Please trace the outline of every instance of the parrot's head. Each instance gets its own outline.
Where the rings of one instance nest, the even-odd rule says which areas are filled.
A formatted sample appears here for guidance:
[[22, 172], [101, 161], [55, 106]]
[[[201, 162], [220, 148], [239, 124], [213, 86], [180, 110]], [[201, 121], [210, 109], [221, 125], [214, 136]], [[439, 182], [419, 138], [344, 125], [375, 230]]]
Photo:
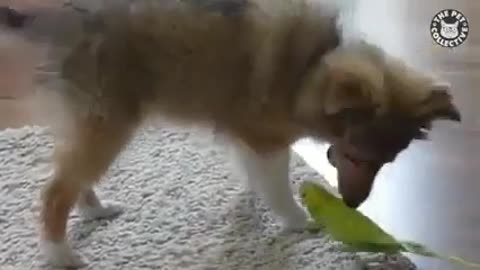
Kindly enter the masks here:
[[303, 204], [308, 206], [310, 208], [314, 207], [317, 211], [326, 206], [330, 205], [334, 202], [338, 202], [340, 200], [331, 193], [325, 188], [319, 184], [309, 181], [305, 181], [299, 186], [299, 191]]

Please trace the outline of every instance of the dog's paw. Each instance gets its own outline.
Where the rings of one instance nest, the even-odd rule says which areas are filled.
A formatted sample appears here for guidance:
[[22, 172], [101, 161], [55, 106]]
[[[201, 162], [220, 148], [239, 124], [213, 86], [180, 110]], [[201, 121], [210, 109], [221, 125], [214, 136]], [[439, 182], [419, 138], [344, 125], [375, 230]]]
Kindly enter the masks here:
[[81, 268], [87, 265], [86, 261], [81, 255], [76, 253], [64, 242], [58, 242], [58, 243], [50, 241], [45, 240], [41, 242], [41, 250], [47, 261], [51, 266], [61, 268]]
[[297, 211], [291, 215], [284, 217], [281, 218], [281, 222], [282, 226], [285, 231], [296, 232], [300, 232], [304, 231], [308, 228], [310, 224], [307, 213], [299, 209], [299, 211]]
[[124, 209], [123, 205], [119, 203], [108, 201], [103, 201], [101, 205], [93, 206], [95, 207], [89, 206], [84, 206], [79, 208], [79, 211], [83, 218], [87, 220], [103, 219], [116, 217], [117, 216], [123, 213]]

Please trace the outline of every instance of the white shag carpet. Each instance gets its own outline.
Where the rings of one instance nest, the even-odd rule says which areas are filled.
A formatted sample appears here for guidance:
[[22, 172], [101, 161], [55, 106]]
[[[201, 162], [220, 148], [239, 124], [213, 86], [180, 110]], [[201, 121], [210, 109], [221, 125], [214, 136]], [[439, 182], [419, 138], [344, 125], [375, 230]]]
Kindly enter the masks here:
[[[185, 129], [164, 125], [162, 129], [146, 128], [140, 131], [126, 150], [113, 165], [97, 189], [102, 198], [123, 203], [127, 210], [120, 216], [112, 220], [85, 222], [73, 212], [69, 225], [70, 235], [74, 248], [82, 253], [89, 261], [88, 269], [117, 270], [155, 269], [162, 270], [179, 269], [192, 270], [209, 269], [230, 270], [257, 269], [264, 270], [317, 269], [416, 269], [407, 258], [400, 255], [394, 256], [354, 254], [342, 251], [342, 246], [324, 235], [285, 233], [275, 224], [269, 209], [244, 188], [242, 180], [230, 168], [225, 149], [219, 145], [215, 145], [211, 133], [198, 129]], [[0, 269], [50, 269], [44, 263], [37, 249], [37, 217], [39, 209], [39, 190], [51, 173], [50, 155], [53, 147], [52, 136], [45, 127], [26, 127], [21, 129], [11, 129], [0, 132]], [[291, 164], [293, 180], [321, 178], [298, 157], [294, 156]]]

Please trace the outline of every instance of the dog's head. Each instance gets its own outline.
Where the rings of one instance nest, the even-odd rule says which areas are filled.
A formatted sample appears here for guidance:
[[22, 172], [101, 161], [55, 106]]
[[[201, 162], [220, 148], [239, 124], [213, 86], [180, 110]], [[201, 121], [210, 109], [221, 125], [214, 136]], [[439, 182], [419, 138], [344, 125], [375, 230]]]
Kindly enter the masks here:
[[310, 77], [297, 103], [297, 111], [307, 125], [313, 136], [324, 137], [326, 133], [332, 144], [329, 154], [329, 160], [337, 169], [339, 190], [346, 204], [352, 207], [357, 207], [367, 199], [373, 186], [375, 177], [384, 164], [394, 161], [397, 155], [409, 146], [411, 142], [417, 139], [425, 139], [433, 121], [442, 119], [456, 121], [460, 121], [461, 116], [452, 101], [448, 85], [439, 83], [429, 76], [421, 73], [382, 53], [380, 49], [365, 43], [359, 43], [340, 48], [330, 53], [320, 61]]

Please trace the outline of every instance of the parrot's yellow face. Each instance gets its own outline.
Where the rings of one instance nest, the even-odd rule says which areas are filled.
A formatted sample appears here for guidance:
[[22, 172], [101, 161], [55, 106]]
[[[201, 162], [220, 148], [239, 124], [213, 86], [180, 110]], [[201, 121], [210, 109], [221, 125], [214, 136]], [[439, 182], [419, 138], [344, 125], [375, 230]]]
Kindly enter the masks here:
[[339, 200], [330, 193], [325, 189], [317, 184], [308, 181], [303, 183], [300, 187], [299, 192], [303, 202], [305, 202], [305, 204], [310, 206], [315, 205], [315, 207], [321, 207], [327, 205], [331, 205], [327, 202], [330, 202], [334, 200]]

